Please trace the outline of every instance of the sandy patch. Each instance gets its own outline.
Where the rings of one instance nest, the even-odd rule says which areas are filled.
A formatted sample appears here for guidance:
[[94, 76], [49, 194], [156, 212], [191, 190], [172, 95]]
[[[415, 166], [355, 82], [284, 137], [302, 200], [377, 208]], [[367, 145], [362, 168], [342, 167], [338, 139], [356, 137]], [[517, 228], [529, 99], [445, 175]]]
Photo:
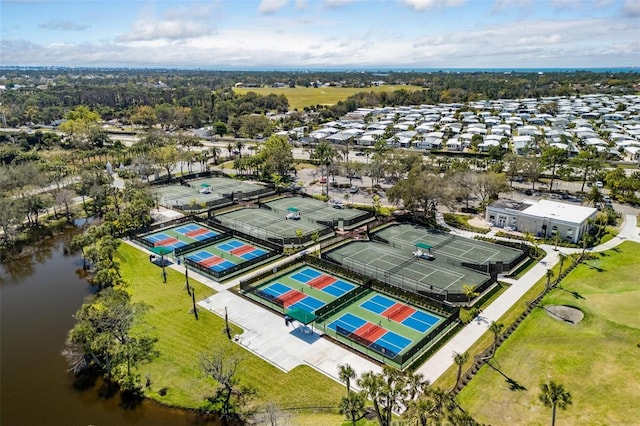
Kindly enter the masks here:
[[584, 313], [579, 309], [572, 307], [561, 305], [548, 305], [543, 307], [549, 316], [555, 319], [567, 322], [572, 324], [576, 324], [580, 322], [584, 317]]

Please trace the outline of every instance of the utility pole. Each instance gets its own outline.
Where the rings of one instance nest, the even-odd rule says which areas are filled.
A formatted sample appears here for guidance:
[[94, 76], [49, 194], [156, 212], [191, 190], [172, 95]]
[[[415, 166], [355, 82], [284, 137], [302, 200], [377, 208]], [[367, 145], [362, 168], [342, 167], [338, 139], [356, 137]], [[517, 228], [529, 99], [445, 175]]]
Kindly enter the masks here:
[[196, 320], [198, 320], [198, 312], [197, 307], [195, 301], [195, 289], [192, 289], [191, 293], [193, 306], [193, 312]]

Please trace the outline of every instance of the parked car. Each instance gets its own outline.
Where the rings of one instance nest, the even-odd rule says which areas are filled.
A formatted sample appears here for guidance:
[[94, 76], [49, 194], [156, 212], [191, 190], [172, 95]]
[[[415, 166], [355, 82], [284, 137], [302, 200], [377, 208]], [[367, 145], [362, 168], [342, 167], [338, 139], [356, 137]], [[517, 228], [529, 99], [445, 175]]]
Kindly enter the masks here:
[[349, 192], [352, 194], [356, 194], [359, 190], [359, 189], [356, 185], [350, 187]]
[[603, 182], [599, 181], [596, 181], [595, 184], [596, 187], [599, 188], [603, 188]]

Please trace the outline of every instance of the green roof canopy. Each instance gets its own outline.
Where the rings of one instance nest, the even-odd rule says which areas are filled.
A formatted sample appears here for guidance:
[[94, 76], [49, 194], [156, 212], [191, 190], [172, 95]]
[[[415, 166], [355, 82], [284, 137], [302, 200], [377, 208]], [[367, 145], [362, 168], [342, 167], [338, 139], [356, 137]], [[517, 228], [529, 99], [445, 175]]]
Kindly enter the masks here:
[[286, 314], [290, 317], [305, 325], [307, 325], [317, 319], [317, 315], [311, 313], [299, 308], [294, 308], [287, 310]]
[[200, 186], [203, 187], [210, 187], [211, 185], [207, 183], [201, 183]]
[[286, 211], [293, 212], [299, 212], [299, 209], [294, 207], [290, 207], [286, 209], [288, 210]]
[[429, 250], [433, 247], [427, 244], [423, 243], [418, 242], [420, 243], [416, 243], [416, 247], [423, 249]]
[[163, 256], [172, 252], [173, 250], [163, 246], [159, 246], [151, 248], [151, 251], [155, 254]]

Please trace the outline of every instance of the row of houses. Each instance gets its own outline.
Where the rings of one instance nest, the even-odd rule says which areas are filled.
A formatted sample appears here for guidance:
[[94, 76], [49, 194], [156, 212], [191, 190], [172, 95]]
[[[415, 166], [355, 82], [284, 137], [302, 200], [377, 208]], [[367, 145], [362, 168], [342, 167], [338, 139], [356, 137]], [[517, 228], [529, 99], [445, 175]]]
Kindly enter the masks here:
[[388, 146], [426, 150], [464, 151], [472, 148], [486, 152], [497, 146], [521, 155], [544, 144], [566, 149], [571, 157], [590, 145], [609, 156], [632, 160], [640, 158], [640, 96], [585, 95], [580, 97], [551, 97], [536, 99], [477, 101], [467, 104], [454, 103], [446, 104], [372, 108], [361, 108], [346, 115], [342, 119], [325, 123], [308, 135], [311, 141], [325, 140], [340, 145], [348, 143], [364, 147], [373, 145], [382, 138]]

